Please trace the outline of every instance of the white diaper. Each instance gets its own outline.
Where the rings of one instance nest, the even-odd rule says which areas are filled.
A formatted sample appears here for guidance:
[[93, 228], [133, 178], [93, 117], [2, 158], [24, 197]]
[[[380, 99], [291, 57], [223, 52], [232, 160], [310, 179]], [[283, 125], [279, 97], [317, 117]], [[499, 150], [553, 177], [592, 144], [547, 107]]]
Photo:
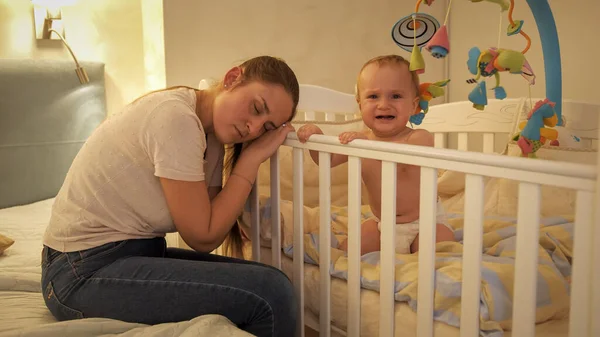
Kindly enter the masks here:
[[[396, 236], [395, 245], [396, 253], [401, 254], [410, 254], [411, 245], [419, 232], [419, 219], [409, 223], [402, 223], [396, 224], [395, 232]], [[453, 232], [454, 231], [448, 224], [445, 211], [442, 203], [438, 201], [437, 205], [436, 224], [443, 224]], [[381, 221], [376, 217], [374, 216], [369, 219], [374, 219], [378, 224], [378, 229], [381, 233]]]

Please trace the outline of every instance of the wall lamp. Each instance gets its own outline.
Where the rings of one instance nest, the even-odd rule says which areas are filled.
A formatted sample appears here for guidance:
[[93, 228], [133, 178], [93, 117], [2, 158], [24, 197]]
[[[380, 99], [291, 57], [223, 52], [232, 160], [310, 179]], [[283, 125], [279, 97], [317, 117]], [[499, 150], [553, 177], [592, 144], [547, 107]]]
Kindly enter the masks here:
[[[33, 0], [34, 8], [34, 18], [36, 35], [36, 39], [41, 40], [54, 40], [58, 38], [66, 47], [70, 53], [75, 63], [76, 67], [75, 71], [81, 84], [89, 83], [89, 78], [84, 68], [81, 67], [74, 53], [64, 37], [64, 29], [62, 19], [62, 14], [61, 5], [65, 5], [66, 1], [48, 0]], [[52, 33], [57, 36], [55, 38]]]

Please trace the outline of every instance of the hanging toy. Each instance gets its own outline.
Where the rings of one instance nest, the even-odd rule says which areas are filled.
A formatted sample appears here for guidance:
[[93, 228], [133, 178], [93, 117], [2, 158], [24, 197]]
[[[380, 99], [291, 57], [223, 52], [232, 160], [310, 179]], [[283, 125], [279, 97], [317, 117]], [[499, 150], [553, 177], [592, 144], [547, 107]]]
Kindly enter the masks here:
[[450, 45], [448, 36], [447, 23], [450, 11], [452, 1], [450, 1], [446, 14], [444, 22], [440, 29], [436, 32], [432, 38], [427, 44], [425, 48], [430, 52], [433, 57], [438, 59], [445, 58], [449, 54], [450, 50]]
[[436, 18], [426, 13], [414, 13], [398, 20], [394, 25], [391, 33], [393, 41], [401, 48], [409, 52], [411, 52], [415, 46], [422, 48], [430, 41], [438, 30], [440, 25]]
[[[507, 97], [506, 91], [500, 84], [500, 72], [508, 72], [512, 74], [532, 73], [531, 68], [525, 57], [521, 52], [505, 49], [490, 48], [483, 51], [476, 47], [474, 47], [469, 51], [467, 64], [469, 72], [477, 77], [467, 80], [467, 83], [478, 83], [481, 77], [489, 77], [494, 76], [496, 81], [496, 86], [491, 89], [494, 90], [495, 98], [501, 100]], [[472, 92], [473, 97], [478, 97], [482, 95], [488, 96], [485, 91], [480, 92], [482, 85], [477, 85]], [[474, 103], [474, 107], [482, 111], [486, 104], [482, 104], [480, 99], [476, 102], [469, 98]]]
[[411, 54], [411, 58], [409, 68], [410, 71], [414, 71], [418, 74], [423, 74], [425, 71], [425, 62], [420, 50], [421, 49], [416, 46], [414, 46]]
[[417, 125], [420, 125], [429, 109], [429, 103], [433, 98], [442, 97], [445, 93], [444, 87], [447, 85], [450, 80], [448, 79], [446, 80], [440, 81], [432, 83], [421, 83], [419, 86], [419, 95], [420, 99], [419, 104], [416, 108], [415, 112], [409, 119], [410, 123]]
[[401, 48], [407, 51], [411, 52], [410, 70], [420, 74], [425, 73], [425, 62], [420, 49], [425, 46], [432, 39], [439, 27], [439, 22], [431, 15], [417, 12], [402, 18], [392, 27], [392, 37], [395, 43]]
[[[470, 73], [477, 77], [466, 80], [469, 84], [477, 84], [475, 88], [469, 93], [469, 100], [473, 103], [473, 107], [479, 110], [483, 110], [487, 104], [487, 94], [484, 82], [479, 82], [479, 79], [494, 76], [495, 80], [495, 86], [490, 89], [494, 91], [494, 97], [501, 100], [507, 97], [506, 90], [500, 84], [500, 72], [507, 72], [511, 74], [521, 74], [530, 85], [535, 84], [535, 75], [530, 65], [525, 56], [531, 44], [531, 40], [522, 29], [524, 21], [520, 20], [513, 20], [512, 15], [514, 8], [514, 1], [502, 0], [485, 0], [497, 4], [501, 7], [501, 16], [503, 11], [510, 10], [508, 15], [510, 23], [507, 29], [507, 36], [521, 34], [527, 41], [527, 46], [522, 52], [500, 48], [500, 38], [501, 34], [499, 34], [498, 47], [494, 48], [493, 47], [483, 51], [476, 47], [471, 48], [468, 53], [468, 57], [467, 66]], [[480, 2], [484, 0], [469, 0], [472, 2]]]
[[447, 26], [443, 25], [432, 38], [428, 43], [425, 48], [430, 52], [433, 57], [438, 59], [446, 57], [450, 51], [449, 41], [448, 37]]
[[528, 114], [527, 121], [523, 121], [519, 125], [520, 132], [513, 138], [521, 149], [522, 153], [522, 157], [536, 158], [536, 152], [545, 144], [547, 140], [551, 140], [551, 145], [558, 145], [557, 141], [558, 137], [558, 130], [549, 128], [556, 126], [558, 122], [558, 118], [554, 109], [555, 103], [546, 98], [546, 99], [538, 101]]

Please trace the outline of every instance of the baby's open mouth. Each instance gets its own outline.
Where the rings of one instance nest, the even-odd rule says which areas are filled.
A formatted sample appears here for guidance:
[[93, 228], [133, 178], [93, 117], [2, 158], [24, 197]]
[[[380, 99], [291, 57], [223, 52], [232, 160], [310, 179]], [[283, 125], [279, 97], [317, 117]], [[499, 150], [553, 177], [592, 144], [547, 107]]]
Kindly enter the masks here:
[[392, 120], [396, 117], [395, 116], [389, 115], [379, 115], [381, 116], [376, 116], [376, 119], [385, 120]]

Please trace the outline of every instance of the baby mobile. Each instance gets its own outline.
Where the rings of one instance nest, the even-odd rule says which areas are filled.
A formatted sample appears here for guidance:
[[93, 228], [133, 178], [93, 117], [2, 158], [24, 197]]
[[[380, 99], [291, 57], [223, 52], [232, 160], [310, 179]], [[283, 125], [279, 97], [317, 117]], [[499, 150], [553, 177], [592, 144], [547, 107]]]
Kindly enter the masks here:
[[[501, 85], [500, 73], [519, 74], [527, 81], [529, 86], [534, 85], [536, 76], [525, 56], [531, 46], [531, 38], [523, 31], [524, 20], [513, 20], [514, 0], [485, 0], [500, 6], [500, 26], [497, 46], [482, 50], [477, 47], [471, 48], [468, 53], [467, 67], [470, 74], [476, 77], [468, 79], [467, 83], [475, 85], [468, 97], [474, 108], [483, 111], [488, 102], [486, 83], [486, 78], [495, 77], [495, 86], [491, 89], [494, 93], [494, 97], [501, 100], [507, 97], [506, 90]], [[392, 38], [399, 47], [411, 53], [410, 64], [410, 70], [420, 74], [425, 73], [425, 62], [421, 51], [422, 47], [437, 59], [444, 59], [450, 52], [450, 45], [448, 35], [447, 22], [453, 0], [450, 0], [444, 21], [442, 25], [431, 15], [419, 11], [421, 3], [431, 6], [435, 0], [417, 0], [415, 8], [415, 12], [400, 19], [392, 28]], [[558, 145], [557, 136], [557, 131], [546, 128], [556, 126], [558, 122], [558, 114], [554, 111], [555, 103], [547, 99], [532, 105], [526, 121], [520, 125], [522, 131], [514, 138], [521, 148], [523, 157], [535, 157], [535, 153], [547, 140], [551, 140], [551, 145]], [[444, 87], [451, 80], [447, 79], [433, 83], [423, 83], [420, 87], [420, 103], [414, 115], [409, 119], [411, 123], [419, 125], [428, 111], [429, 100], [444, 95]], [[507, 10], [509, 23], [505, 33], [509, 36], [520, 35], [526, 40], [526, 47], [521, 51], [500, 48], [502, 32], [502, 20]], [[484, 0], [468, 0], [472, 2], [480, 2]]]

